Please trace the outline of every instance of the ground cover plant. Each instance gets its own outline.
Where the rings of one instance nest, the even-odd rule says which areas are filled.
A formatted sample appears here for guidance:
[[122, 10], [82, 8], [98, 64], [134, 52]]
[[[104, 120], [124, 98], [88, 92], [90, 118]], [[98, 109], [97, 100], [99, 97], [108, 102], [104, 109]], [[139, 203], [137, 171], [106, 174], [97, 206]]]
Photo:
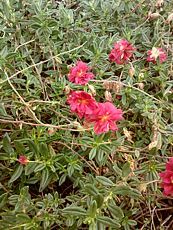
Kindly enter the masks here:
[[108, 229], [154, 229], [172, 229], [173, 223], [173, 160], [172, 156], [173, 130], [172, 80], [173, 72], [172, 60], [173, 44], [173, 22], [172, 1], [157, 0], [88, 0], [65, 1], [48, 0], [26, 1], [2, 0], [0, 6], [0, 229], [28, 229], [68, 229], [72, 230], [81, 229], [97, 230]]

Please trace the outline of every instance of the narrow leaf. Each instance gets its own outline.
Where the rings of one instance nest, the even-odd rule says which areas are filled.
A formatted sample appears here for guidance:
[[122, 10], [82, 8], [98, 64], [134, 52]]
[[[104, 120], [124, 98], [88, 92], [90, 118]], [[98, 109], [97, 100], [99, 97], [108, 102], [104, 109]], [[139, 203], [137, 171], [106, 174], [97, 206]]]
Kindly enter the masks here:
[[70, 206], [65, 208], [61, 211], [64, 213], [69, 215], [84, 216], [86, 215], [86, 210], [80, 207], [74, 206]]
[[19, 165], [16, 169], [11, 178], [9, 181], [9, 183], [11, 183], [18, 179], [21, 175], [23, 170], [23, 165]]
[[114, 186], [114, 183], [109, 179], [103, 176], [97, 176], [96, 178], [98, 182], [106, 186]]

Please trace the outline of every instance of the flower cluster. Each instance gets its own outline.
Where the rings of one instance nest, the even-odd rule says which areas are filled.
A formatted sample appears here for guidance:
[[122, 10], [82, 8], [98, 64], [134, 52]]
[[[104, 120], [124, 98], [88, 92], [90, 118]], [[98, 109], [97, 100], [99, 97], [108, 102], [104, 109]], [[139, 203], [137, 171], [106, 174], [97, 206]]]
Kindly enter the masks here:
[[[128, 63], [133, 55], [133, 54], [136, 49], [133, 45], [126, 40], [122, 39], [114, 44], [114, 48], [111, 51], [109, 55], [109, 61], [114, 62], [119, 65]], [[91, 68], [85, 63], [81, 61], [77, 61], [76, 65], [70, 68], [70, 70], [68, 76], [69, 81], [78, 85], [86, 85], [89, 81], [95, 77], [93, 73], [91, 72]], [[167, 58], [166, 54], [162, 48], [158, 48], [154, 47], [152, 49], [147, 51], [147, 56], [146, 60], [155, 64], [157, 63], [157, 60], [161, 63], [165, 62]]]
[[[124, 40], [122, 39], [114, 44], [114, 48], [111, 51], [109, 55], [109, 59], [111, 62], [115, 62], [117, 64], [123, 64], [128, 63], [128, 62], [132, 56], [135, 50], [136, 50], [135, 47], [126, 40]], [[161, 63], [165, 62], [167, 58], [167, 56], [163, 49], [161, 48], [159, 48], [153, 47], [152, 50], [148, 50], [147, 55], [148, 55], [146, 60], [149, 62], [151, 62], [154, 64], [156, 64], [157, 60]]]
[[99, 134], [107, 132], [110, 130], [114, 131], [118, 129], [116, 123], [118, 121], [122, 119], [122, 111], [121, 109], [117, 109], [113, 104], [109, 102], [101, 103], [97, 103], [93, 97], [89, 94], [83, 91], [72, 91], [69, 95], [67, 101], [68, 104], [70, 104], [71, 111], [79, 116], [79, 118], [83, 118], [84, 117], [87, 123], [93, 123], [94, 125], [94, 133]]
[[163, 172], [162, 172], [159, 174], [161, 179], [162, 179], [162, 183], [161, 186], [162, 186], [164, 190], [163, 194], [164, 192], [164, 195], [172, 195], [173, 197], [173, 156], [166, 164], [166, 170]]
[[[116, 123], [116, 122], [122, 119], [122, 110], [117, 108], [110, 102], [100, 103], [96, 102], [94, 98], [91, 95], [84, 91], [71, 91], [68, 97], [67, 102], [70, 106], [71, 111], [77, 115], [78, 115], [80, 119], [85, 118], [85, 123], [94, 123], [94, 130], [96, 134], [99, 134], [107, 132], [110, 130], [114, 131], [118, 129]], [[122, 39], [114, 44], [114, 47], [111, 51], [109, 55], [109, 60], [118, 64], [124, 64], [128, 63], [133, 54], [136, 49], [133, 45], [126, 40]], [[76, 65], [71, 68], [68, 77], [69, 81], [78, 85], [86, 85], [89, 81], [95, 77], [93, 73], [91, 72], [91, 68], [85, 63], [81, 61], [77, 61]], [[167, 56], [165, 52], [164, 52], [162, 48], [157, 48], [154, 47], [146, 53], [148, 54], [147, 61], [155, 64], [158, 59], [160, 63], [166, 61]]]

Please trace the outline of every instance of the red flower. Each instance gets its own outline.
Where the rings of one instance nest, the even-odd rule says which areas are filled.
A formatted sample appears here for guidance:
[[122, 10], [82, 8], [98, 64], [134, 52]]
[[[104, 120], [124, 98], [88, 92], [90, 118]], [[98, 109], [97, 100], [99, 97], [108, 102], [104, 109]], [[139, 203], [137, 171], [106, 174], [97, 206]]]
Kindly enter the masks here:
[[70, 105], [71, 111], [77, 114], [79, 117], [80, 118], [84, 117], [85, 115], [89, 115], [93, 113], [93, 109], [94, 111], [97, 107], [97, 103], [93, 97], [89, 94], [83, 91], [72, 91], [69, 95], [67, 101]]
[[127, 40], [121, 40], [119, 41], [114, 44], [114, 48], [112, 49], [110, 54], [109, 55], [109, 60], [112, 62], [116, 62], [118, 64], [122, 64], [127, 63], [130, 57], [132, 56], [135, 49]]
[[19, 163], [23, 165], [26, 165], [29, 161], [26, 156], [22, 155], [21, 155], [18, 160]]
[[157, 59], [159, 58], [159, 62], [162, 63], [166, 61], [167, 57], [167, 55], [162, 48], [159, 48], [153, 47], [151, 51], [150, 49], [147, 53], [148, 56], [147, 59], [148, 62], [151, 62], [155, 64]]
[[158, 175], [160, 176], [162, 180], [162, 185], [161, 183], [162, 188], [163, 186], [164, 192], [163, 191], [164, 195], [172, 195], [173, 197], [173, 157], [171, 158], [170, 158], [169, 162], [167, 162], [166, 166], [166, 170]]
[[107, 132], [110, 130], [116, 131], [118, 128], [116, 124], [116, 121], [118, 121], [122, 119], [122, 111], [121, 109], [117, 109], [113, 104], [109, 102], [104, 102], [106, 103], [98, 103], [98, 108], [94, 110], [92, 114], [91, 115], [86, 117], [87, 121], [89, 122], [93, 122], [94, 124], [94, 132], [97, 134], [99, 134]]
[[90, 67], [87, 66], [87, 64], [81, 61], [78, 61], [76, 65], [77, 66], [75, 66], [70, 69], [70, 73], [68, 74], [68, 78], [70, 82], [72, 82], [76, 84], [82, 85], [86, 85], [87, 84], [89, 80], [94, 78], [94, 74], [90, 72], [89, 73]]

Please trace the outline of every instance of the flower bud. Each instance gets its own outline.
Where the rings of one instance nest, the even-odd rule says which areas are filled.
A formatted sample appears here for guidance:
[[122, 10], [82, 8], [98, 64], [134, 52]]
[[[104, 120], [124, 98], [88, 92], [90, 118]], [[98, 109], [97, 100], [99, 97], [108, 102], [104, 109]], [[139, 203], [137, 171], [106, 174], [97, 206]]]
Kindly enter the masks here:
[[148, 18], [151, 19], [156, 19], [161, 15], [158, 13], [153, 13], [149, 12], [148, 14]]
[[116, 99], [121, 100], [122, 96], [123, 95], [116, 95]]
[[142, 83], [138, 83], [138, 88], [142, 90], [144, 89], [144, 83], [140, 82]]
[[172, 21], [173, 21], [173, 13], [171, 13], [168, 17], [166, 21], [168, 24]]
[[18, 160], [18, 162], [22, 165], [26, 165], [29, 161], [26, 156], [22, 155], [21, 155]]
[[112, 83], [108, 81], [104, 81], [103, 85], [104, 89], [108, 90], [112, 89]]
[[164, 4], [164, 0], [157, 0], [156, 4], [154, 5], [159, 8]]
[[65, 86], [64, 90], [66, 94], [69, 94], [71, 90], [69, 86], [67, 86], [69, 85]]
[[135, 70], [132, 64], [129, 70], [129, 76], [132, 77], [133, 77], [135, 73]]
[[53, 128], [49, 128], [48, 131], [48, 132], [49, 135], [53, 135], [56, 131], [58, 129]]
[[92, 85], [90, 85], [88, 84], [89, 89], [91, 94], [93, 95], [91, 96], [96, 96], [96, 91], [94, 86]]
[[139, 191], [142, 192], [146, 192], [147, 186], [147, 184], [145, 183], [141, 183], [138, 187]]
[[110, 92], [109, 91], [105, 91], [105, 99], [110, 102], [112, 102], [112, 96]]

